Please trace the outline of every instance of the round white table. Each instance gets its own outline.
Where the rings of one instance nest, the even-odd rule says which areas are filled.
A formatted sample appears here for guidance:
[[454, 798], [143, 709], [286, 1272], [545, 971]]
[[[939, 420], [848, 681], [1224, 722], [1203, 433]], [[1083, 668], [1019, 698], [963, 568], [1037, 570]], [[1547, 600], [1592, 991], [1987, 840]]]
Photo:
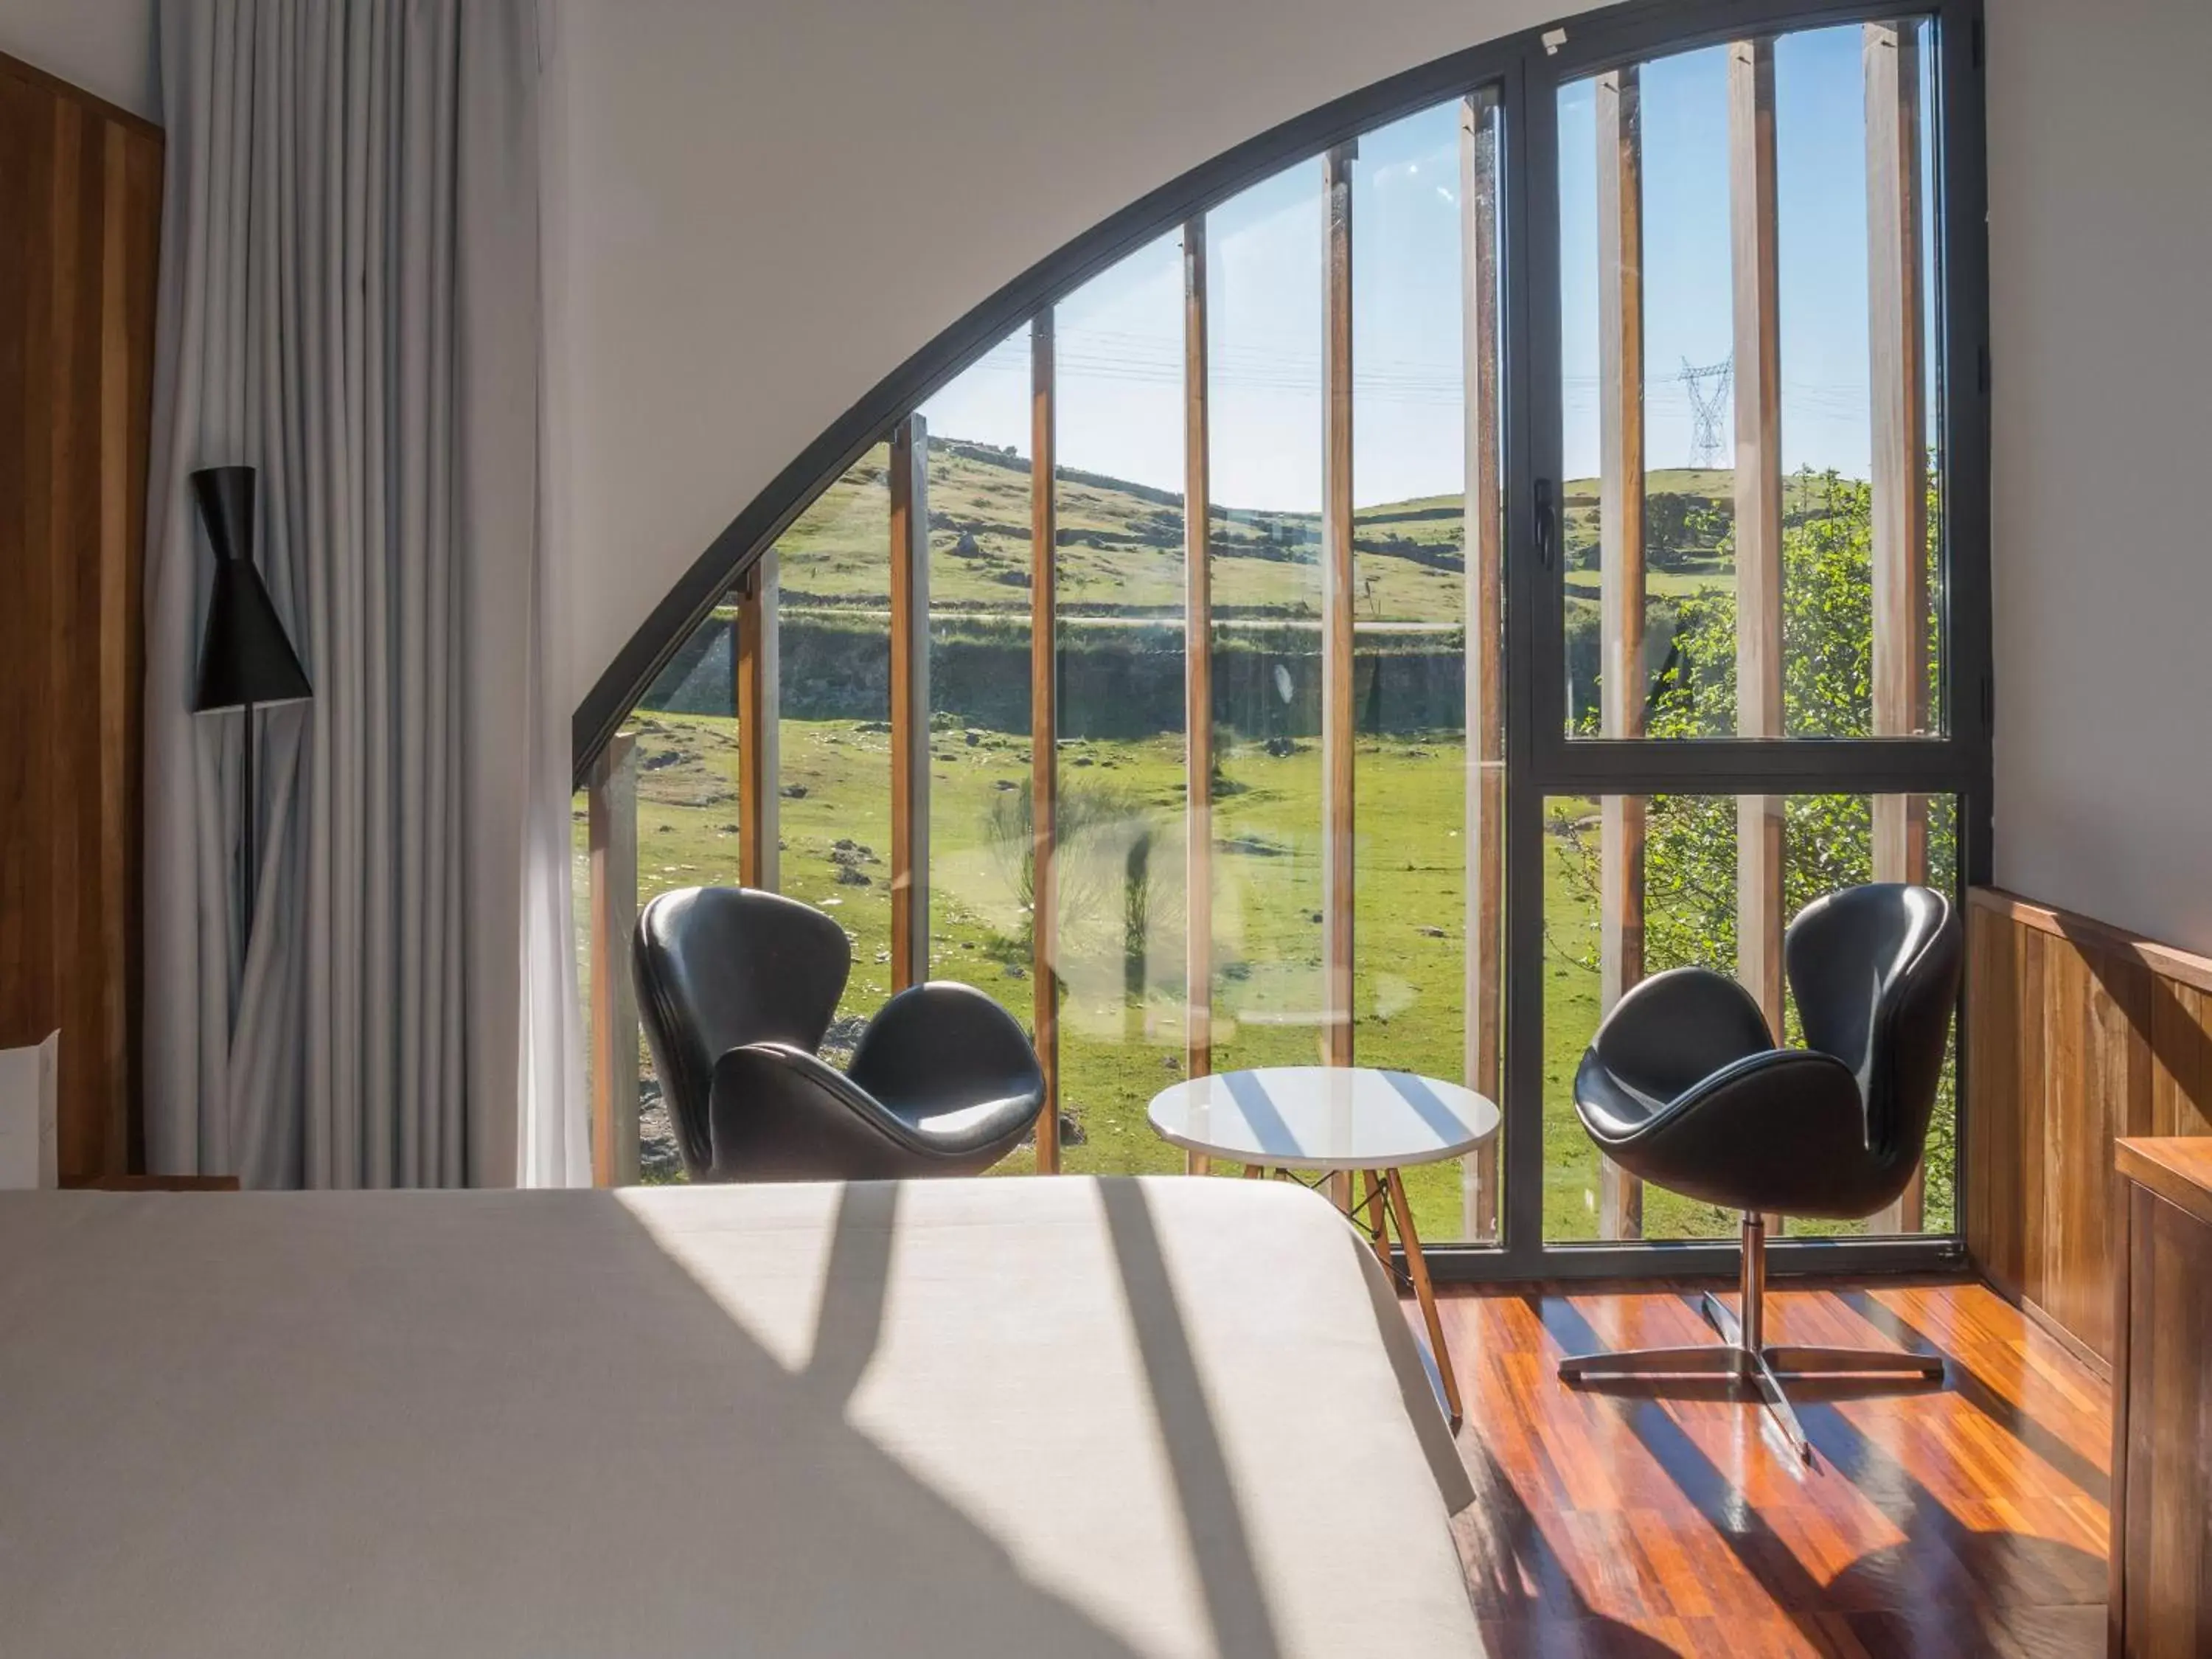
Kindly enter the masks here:
[[1163, 1090], [1150, 1103], [1148, 1119], [1163, 1139], [1198, 1154], [1241, 1162], [1250, 1178], [1302, 1170], [1346, 1176], [1334, 1188], [1351, 1219], [1365, 1225], [1385, 1269], [1395, 1271], [1389, 1244], [1394, 1231], [1406, 1258], [1405, 1273], [1425, 1316], [1438, 1389], [1455, 1430], [1462, 1420], [1461, 1400], [1421, 1245], [1401, 1176], [1402, 1169], [1462, 1156], [1490, 1140], [1498, 1131], [1501, 1115], [1493, 1102], [1462, 1086], [1403, 1072], [1352, 1067], [1289, 1066], [1232, 1072], [1191, 1079]]

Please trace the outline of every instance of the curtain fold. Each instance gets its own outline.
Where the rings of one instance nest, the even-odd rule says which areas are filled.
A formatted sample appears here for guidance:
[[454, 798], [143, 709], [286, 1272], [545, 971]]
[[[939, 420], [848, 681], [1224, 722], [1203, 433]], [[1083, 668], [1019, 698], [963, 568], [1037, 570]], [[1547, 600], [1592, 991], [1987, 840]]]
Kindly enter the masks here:
[[[573, 962], [548, 968], [541, 911], [568, 901], [564, 754], [557, 830], [550, 825], [536, 707], [563, 637], [541, 527], [542, 333], [536, 0], [175, 0], [160, 21], [168, 157], [148, 556], [146, 1146], [152, 1170], [238, 1174], [247, 1186], [371, 1187], [576, 1180], [566, 1160], [524, 1146], [523, 1080], [543, 1101], [529, 1127], [557, 1145], [584, 1139]], [[186, 495], [191, 470], [235, 461], [258, 468], [259, 565], [315, 688], [312, 702], [260, 717], [254, 811], [263, 853], [252, 937], [238, 937], [234, 862], [243, 721], [186, 712], [211, 566]]]
[[[587, 1100], [582, 1059], [588, 1038], [580, 999], [573, 893], [574, 863], [571, 779], [571, 710], [566, 697], [573, 613], [568, 574], [573, 551], [551, 484], [568, 472], [562, 353], [541, 348], [535, 452], [538, 483], [532, 526], [536, 556], [520, 624], [528, 666], [521, 678], [523, 857], [519, 1104], [520, 1180], [531, 1186], [586, 1186], [592, 1181]], [[531, 229], [538, 245], [536, 327], [544, 343], [566, 338], [567, 307], [562, 217], [568, 198], [564, 166], [568, 133], [557, 5], [538, 6], [532, 44], [538, 70], [534, 157], [538, 168], [537, 211]]]

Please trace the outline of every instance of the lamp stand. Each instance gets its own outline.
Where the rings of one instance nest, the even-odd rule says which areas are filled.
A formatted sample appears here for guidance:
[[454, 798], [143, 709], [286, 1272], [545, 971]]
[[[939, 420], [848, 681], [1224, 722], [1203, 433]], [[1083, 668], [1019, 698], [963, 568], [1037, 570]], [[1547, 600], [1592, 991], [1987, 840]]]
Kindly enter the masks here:
[[241, 951], [250, 947], [256, 905], [258, 868], [256, 848], [254, 705], [249, 701], [243, 705], [243, 761], [241, 773], [241, 848], [243, 867], [240, 875], [243, 921]]

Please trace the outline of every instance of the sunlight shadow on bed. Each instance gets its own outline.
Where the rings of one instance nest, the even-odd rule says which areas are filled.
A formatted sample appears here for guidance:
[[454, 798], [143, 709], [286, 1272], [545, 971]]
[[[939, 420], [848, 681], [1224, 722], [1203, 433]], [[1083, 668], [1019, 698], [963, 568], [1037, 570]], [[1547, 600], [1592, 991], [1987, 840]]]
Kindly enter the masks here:
[[1407, 1409], [1399, 1310], [1360, 1288], [1357, 1241], [1319, 1198], [1243, 1183], [1070, 1180], [520, 1194], [10, 1194], [0, 1218], [0, 1594], [12, 1652], [510, 1656], [1063, 1656], [1081, 1659], [1316, 1659], [1384, 1637], [1399, 1659], [1480, 1650], [1439, 1497], [1456, 1490], [1407, 1431]]
[[[1002, 1545], [844, 1419], [844, 1395], [812, 1371], [794, 1374], [706, 1294], [611, 1194], [542, 1194], [420, 1206], [419, 1224], [393, 1229], [388, 1211], [359, 1212], [362, 1238], [328, 1196], [254, 1201], [259, 1226], [179, 1251], [173, 1223], [163, 1260], [146, 1260], [128, 1225], [84, 1240], [85, 1254], [26, 1310], [52, 1340], [1, 1346], [0, 1475], [12, 1514], [35, 1492], [39, 1526], [0, 1538], [0, 1600], [21, 1652], [449, 1653], [549, 1659], [562, 1655], [1060, 1654], [1121, 1659], [1139, 1651], [1030, 1579]], [[103, 1380], [69, 1398], [25, 1375], [44, 1364]], [[836, 1376], [866, 1363], [844, 1319], [825, 1364]], [[320, 1206], [316, 1226], [289, 1224], [295, 1204]], [[275, 1327], [260, 1314], [273, 1300], [288, 1310]]]
[[1141, 1352], [1189, 1544], [1199, 1566], [1216, 1650], [1224, 1659], [1274, 1659], [1280, 1652], [1266, 1594], [1255, 1566], [1248, 1529], [1143, 1185], [1132, 1182], [1106, 1182], [1099, 1188], [1131, 1321]]

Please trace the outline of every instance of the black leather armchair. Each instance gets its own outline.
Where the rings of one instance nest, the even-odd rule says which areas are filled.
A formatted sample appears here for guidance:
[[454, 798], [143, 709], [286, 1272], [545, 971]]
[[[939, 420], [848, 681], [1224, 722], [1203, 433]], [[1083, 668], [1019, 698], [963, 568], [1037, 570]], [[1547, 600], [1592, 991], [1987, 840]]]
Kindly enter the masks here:
[[738, 888], [690, 888], [659, 895], [641, 913], [633, 951], [640, 1011], [687, 1170], [695, 1181], [866, 1179], [979, 1173], [1021, 1141], [1042, 1108], [1045, 1084], [1035, 1054], [1018, 1024], [981, 991], [957, 983], [929, 982], [896, 994], [866, 1027], [848, 1069], [842, 1073], [817, 1055], [850, 970], [850, 945], [841, 926], [811, 906], [769, 892]]
[[1743, 1212], [1741, 1318], [1709, 1294], [1701, 1305], [1724, 1341], [1715, 1346], [1577, 1356], [1562, 1363], [1562, 1376], [1731, 1374], [1755, 1385], [1802, 1456], [1811, 1455], [1778, 1378], [1810, 1373], [1942, 1375], [1940, 1359], [1912, 1353], [1768, 1345], [1763, 1336], [1765, 1213], [1857, 1219], [1899, 1198], [1922, 1158], [1961, 973], [1962, 932], [1946, 899], [1925, 887], [1877, 884], [1835, 893], [1808, 906], [1788, 928], [1785, 963], [1808, 1042], [1803, 1050], [1778, 1048], [1754, 1000], [1736, 982], [1702, 968], [1656, 975], [1624, 994], [1603, 1022], [1577, 1074], [1576, 1104], [1585, 1127], [1607, 1157], [1645, 1182]]

